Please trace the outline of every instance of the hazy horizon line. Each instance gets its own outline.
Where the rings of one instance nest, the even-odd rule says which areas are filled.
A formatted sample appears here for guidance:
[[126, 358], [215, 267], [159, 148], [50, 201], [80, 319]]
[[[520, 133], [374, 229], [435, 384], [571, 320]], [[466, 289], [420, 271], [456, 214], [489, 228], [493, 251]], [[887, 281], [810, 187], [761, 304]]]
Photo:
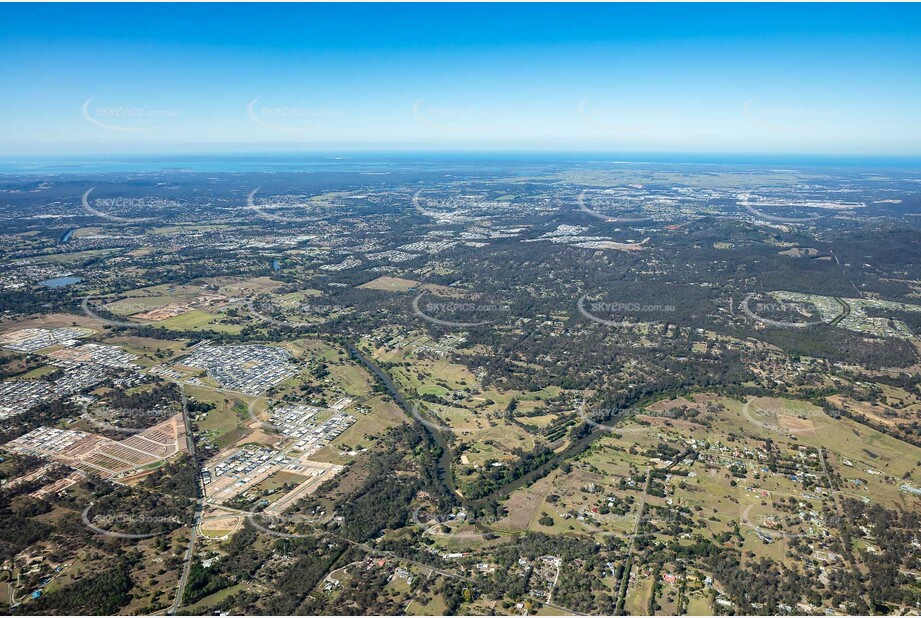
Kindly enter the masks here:
[[186, 150], [86, 152], [72, 151], [50, 152], [20, 152], [0, 153], [0, 161], [20, 159], [84, 158], [89, 159], [112, 158], [126, 159], [176, 157], [231, 157], [254, 156], [338, 156], [346, 155], [365, 156], [446, 155], [482, 155], [487, 156], [504, 155], [527, 156], [579, 155], [595, 157], [700, 157], [816, 158], [835, 159], [921, 159], [921, 153], [877, 152], [872, 153], [856, 152], [798, 151], [670, 150], [633, 150], [566, 148], [517, 148], [513, 147], [493, 148], [418, 148], [395, 148], [391, 147], [369, 148], [331, 147], [295, 150], [291, 149], [270, 149]]

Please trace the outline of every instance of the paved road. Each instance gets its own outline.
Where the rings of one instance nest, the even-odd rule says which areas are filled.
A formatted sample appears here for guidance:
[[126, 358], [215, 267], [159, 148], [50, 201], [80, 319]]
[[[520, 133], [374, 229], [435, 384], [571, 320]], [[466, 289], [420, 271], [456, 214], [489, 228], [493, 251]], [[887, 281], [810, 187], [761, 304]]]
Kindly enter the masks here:
[[169, 615], [175, 615], [181, 605], [184, 590], [188, 580], [198, 532], [201, 521], [204, 505], [201, 500], [199, 501], [193, 522], [189, 544], [183, 558], [182, 570], [175, 599], [169, 611]]
[[[175, 615], [181, 605], [184, 590], [188, 579], [198, 533], [205, 504], [205, 498], [199, 498], [188, 547], [184, 556], [181, 576], [178, 584], [176, 597], [168, 615]], [[430, 565], [396, 555], [391, 552], [376, 549], [364, 543], [360, 543], [325, 531], [320, 534], [325, 534], [341, 540], [373, 555], [380, 555], [411, 564], [442, 576], [461, 579], [476, 583], [476, 580], [460, 574], [436, 568]], [[405, 404], [405, 400], [395, 388], [387, 375], [352, 346], [348, 347], [362, 361], [365, 366], [381, 378], [399, 404]], [[195, 452], [195, 448], [187, 406], [187, 400], [182, 382], [178, 382], [183, 404], [183, 417], [186, 427], [186, 433], [189, 444], [189, 452], [196, 469], [201, 469]], [[569, 609], [532, 597], [546, 607], [565, 614], [584, 615]], [[204, 496], [200, 474], [198, 478], [200, 494]], [[445, 479], [450, 490], [455, 491], [449, 479]], [[446, 455], [451, 453], [445, 447]], [[438, 436], [442, 442], [443, 437]]]
[[188, 413], [187, 397], [182, 383], [179, 383], [186, 436], [191, 463], [196, 469], [196, 477], [198, 485], [199, 497], [193, 522], [188, 546], [183, 558], [182, 569], [174, 602], [169, 611], [169, 615], [175, 615], [181, 605], [185, 587], [187, 583], [203, 512], [205, 506], [203, 485], [201, 481], [199, 460], [196, 453], [191, 423]]

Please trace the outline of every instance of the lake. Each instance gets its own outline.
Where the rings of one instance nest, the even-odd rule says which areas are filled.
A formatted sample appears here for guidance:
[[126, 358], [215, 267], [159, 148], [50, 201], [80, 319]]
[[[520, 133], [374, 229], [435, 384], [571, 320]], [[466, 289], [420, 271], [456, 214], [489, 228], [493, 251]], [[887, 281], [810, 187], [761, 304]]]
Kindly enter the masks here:
[[74, 277], [70, 276], [68, 277], [59, 277], [50, 279], [40, 282], [40, 284], [46, 287], [55, 288], [63, 287], [83, 281], [82, 277]]

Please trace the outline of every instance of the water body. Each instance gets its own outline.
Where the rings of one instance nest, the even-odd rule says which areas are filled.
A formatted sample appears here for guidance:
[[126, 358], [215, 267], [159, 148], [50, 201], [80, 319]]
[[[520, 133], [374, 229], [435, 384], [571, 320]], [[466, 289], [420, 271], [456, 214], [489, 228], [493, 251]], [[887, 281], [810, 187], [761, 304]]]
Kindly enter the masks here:
[[40, 285], [51, 288], [59, 288], [78, 283], [84, 280], [80, 277], [67, 276], [69, 277], [59, 277], [50, 279], [40, 282]]
[[[393, 383], [389, 376], [371, 360], [366, 357], [352, 344], [348, 344], [348, 348], [352, 355], [356, 358], [383, 383], [391, 396], [410, 418], [413, 419], [412, 408]], [[456, 487], [454, 485], [451, 468], [452, 454], [443, 435], [438, 431], [426, 425], [420, 423], [442, 450], [442, 455], [438, 465], [441, 479], [449, 493], [457, 495]]]
[[[463, 503], [469, 506], [480, 506], [509, 495], [519, 488], [529, 484], [544, 476], [565, 460], [576, 456], [588, 447], [596, 439], [608, 433], [601, 429], [596, 429], [572, 444], [563, 451], [554, 455], [551, 459], [515, 480], [500, 487], [486, 496], [474, 501], [463, 499]], [[412, 408], [396, 387], [387, 373], [366, 357], [350, 342], [347, 346], [352, 355], [358, 360], [380, 380], [396, 403], [412, 418]], [[454, 484], [451, 467], [452, 454], [444, 437], [439, 431], [422, 423], [423, 427], [442, 449], [442, 456], [439, 462], [439, 476], [450, 493], [459, 495]], [[623, 421], [622, 416], [609, 426], [613, 427]]]
[[280, 262], [277, 260], [273, 260], [272, 264], [272, 268], [274, 271], [278, 271], [281, 269]]
[[60, 243], [65, 243], [69, 241], [73, 234], [78, 228], [71, 228], [64, 233], [60, 239]]
[[812, 155], [798, 154], [714, 153], [559, 152], [531, 153], [518, 151], [472, 152], [342, 152], [334, 154], [269, 152], [221, 154], [170, 154], [142, 156], [85, 156], [78, 158], [66, 158], [51, 156], [36, 156], [28, 158], [0, 158], [0, 174], [83, 174], [116, 173], [203, 172], [359, 171], [394, 172], [400, 170], [414, 172], [427, 169], [443, 169], [463, 165], [493, 171], [500, 165], [543, 164], [602, 163], [607, 165], [668, 164], [766, 165], [901, 168], [918, 166], [921, 162], [918, 156]]

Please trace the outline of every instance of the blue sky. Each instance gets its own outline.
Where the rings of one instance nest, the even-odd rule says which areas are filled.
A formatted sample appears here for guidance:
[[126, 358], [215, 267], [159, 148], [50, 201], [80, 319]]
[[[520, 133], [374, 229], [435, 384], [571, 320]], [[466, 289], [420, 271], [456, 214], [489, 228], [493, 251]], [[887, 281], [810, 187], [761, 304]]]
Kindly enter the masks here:
[[0, 14], [0, 155], [438, 149], [657, 152], [921, 154], [921, 6], [904, 4], [660, 5], [603, 4], [345, 5], [2, 4]]

